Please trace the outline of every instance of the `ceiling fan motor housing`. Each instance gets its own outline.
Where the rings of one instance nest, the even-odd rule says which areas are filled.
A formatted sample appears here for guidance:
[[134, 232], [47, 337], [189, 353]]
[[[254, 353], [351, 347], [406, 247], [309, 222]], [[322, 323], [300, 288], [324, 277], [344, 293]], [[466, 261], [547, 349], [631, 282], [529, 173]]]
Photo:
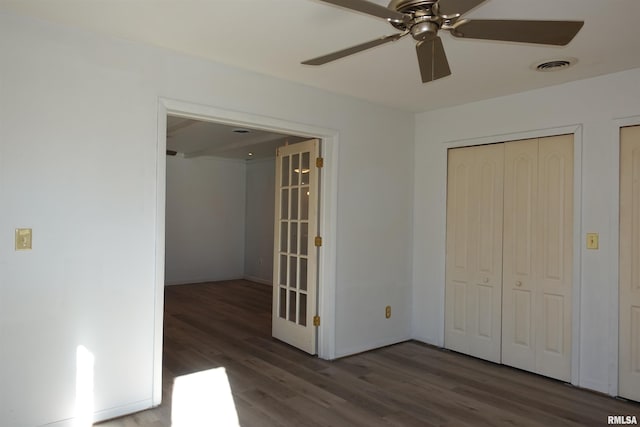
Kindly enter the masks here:
[[387, 8], [412, 16], [411, 20], [407, 22], [390, 22], [393, 26], [402, 31], [409, 31], [415, 40], [420, 41], [432, 40], [436, 37], [442, 23], [437, 10], [437, 1], [431, 0], [391, 0]]

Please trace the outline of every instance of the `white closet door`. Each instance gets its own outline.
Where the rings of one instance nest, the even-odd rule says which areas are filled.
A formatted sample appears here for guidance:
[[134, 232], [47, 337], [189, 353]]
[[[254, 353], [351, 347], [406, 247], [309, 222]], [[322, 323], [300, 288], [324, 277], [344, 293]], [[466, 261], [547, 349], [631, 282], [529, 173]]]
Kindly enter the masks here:
[[500, 362], [501, 308], [503, 180], [503, 145], [490, 145], [449, 150], [448, 196], [447, 209], [447, 251], [445, 313], [445, 346], [450, 349], [495, 362]]
[[620, 248], [619, 271], [619, 395], [633, 400], [640, 401], [640, 126], [621, 128], [620, 170]]
[[534, 296], [536, 287], [535, 268], [535, 242], [536, 236], [535, 217], [538, 195], [538, 139], [505, 143], [504, 205], [503, 305], [502, 326], [502, 360], [504, 364], [530, 371], [535, 371], [535, 347]]
[[502, 358], [504, 364], [566, 381], [570, 381], [571, 341], [571, 310], [573, 231], [573, 135], [561, 136], [505, 143], [505, 187], [503, 301], [503, 345]]
[[536, 373], [570, 382], [571, 372], [571, 330], [572, 308], [573, 225], [573, 134], [539, 139], [538, 178], [538, 198], [536, 254], [537, 275], [537, 287], [535, 296], [536, 348]]

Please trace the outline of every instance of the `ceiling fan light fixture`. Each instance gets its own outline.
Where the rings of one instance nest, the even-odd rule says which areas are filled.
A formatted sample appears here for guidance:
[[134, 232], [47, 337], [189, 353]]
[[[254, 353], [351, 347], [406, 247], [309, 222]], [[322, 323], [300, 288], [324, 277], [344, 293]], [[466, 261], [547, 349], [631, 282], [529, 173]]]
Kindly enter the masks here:
[[541, 72], [547, 72], [558, 71], [566, 69], [574, 65], [578, 62], [576, 58], [559, 58], [557, 59], [545, 60], [541, 62], [537, 62], [532, 65], [532, 69]]

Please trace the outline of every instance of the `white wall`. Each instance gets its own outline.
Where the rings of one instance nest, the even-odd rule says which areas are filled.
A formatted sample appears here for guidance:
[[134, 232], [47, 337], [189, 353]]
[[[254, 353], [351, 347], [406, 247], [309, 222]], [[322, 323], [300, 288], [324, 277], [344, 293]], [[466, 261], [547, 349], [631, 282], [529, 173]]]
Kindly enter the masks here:
[[[159, 97], [285, 120], [337, 131], [339, 159], [338, 179], [335, 353], [341, 355], [399, 341], [410, 335], [413, 115], [233, 68], [156, 49], [0, 13], [0, 262], [0, 425], [33, 427], [74, 417], [77, 346], [83, 345], [94, 354], [95, 410], [101, 419], [151, 405], [153, 361], [157, 194], [156, 183]], [[33, 227], [33, 251], [14, 252], [13, 237], [15, 227]], [[395, 311], [391, 319], [384, 319], [384, 306], [391, 303]]]
[[178, 156], [167, 156], [166, 167], [166, 236], [165, 283], [169, 285], [233, 279], [243, 277], [244, 264], [246, 169], [244, 160], [235, 160], [211, 157], [185, 158]]
[[248, 279], [267, 284], [272, 284], [273, 264], [275, 182], [275, 158], [249, 160], [246, 165], [246, 188], [245, 243], [244, 276]]
[[[482, 137], [507, 140], [518, 133], [578, 125], [581, 130], [582, 168], [579, 172], [582, 184], [581, 203], [577, 207], [582, 222], [577, 250], [580, 269], [573, 273], [580, 278], [579, 323], [579, 360], [577, 384], [603, 392], [615, 393], [617, 353], [617, 321], [616, 300], [617, 278], [617, 236], [618, 140], [615, 129], [619, 118], [640, 115], [640, 69], [549, 88], [416, 115], [413, 281], [413, 337], [437, 345], [443, 345], [446, 193], [446, 143]], [[600, 249], [587, 251], [583, 247], [585, 232], [600, 232]]]

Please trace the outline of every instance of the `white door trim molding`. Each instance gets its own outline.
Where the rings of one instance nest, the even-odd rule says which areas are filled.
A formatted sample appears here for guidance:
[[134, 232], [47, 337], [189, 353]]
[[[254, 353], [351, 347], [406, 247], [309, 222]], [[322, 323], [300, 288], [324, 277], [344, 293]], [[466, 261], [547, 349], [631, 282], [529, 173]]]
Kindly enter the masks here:
[[154, 407], [160, 405], [162, 396], [162, 357], [164, 294], [166, 172], [166, 120], [167, 114], [236, 126], [257, 128], [273, 132], [292, 133], [300, 136], [322, 139], [321, 154], [325, 161], [320, 176], [320, 192], [321, 206], [319, 214], [319, 226], [324, 240], [318, 263], [318, 302], [321, 324], [318, 328], [318, 357], [329, 360], [335, 358], [336, 265], [337, 216], [338, 132], [332, 129], [323, 128], [276, 118], [164, 98], [160, 97], [158, 101], [158, 123], [156, 165], [156, 213], [154, 325], [153, 374], [152, 397]]
[[[574, 195], [573, 246], [574, 250], [573, 255], [572, 318], [571, 383], [576, 386], [580, 385], [580, 348], [581, 296], [580, 292], [582, 279], [581, 261], [582, 257], [582, 162], [583, 140], [583, 124], [573, 124], [566, 126], [531, 130], [519, 132], [491, 135], [481, 137], [443, 142], [441, 146], [440, 158], [446, 165], [448, 149], [453, 148], [499, 143], [526, 139], [539, 138], [567, 134], [574, 134]], [[440, 335], [438, 341], [442, 347], [444, 341], [445, 325], [444, 308], [440, 314]], [[445, 284], [442, 282], [441, 307], [445, 307]], [[444, 240], [441, 245], [443, 252], [442, 259], [446, 259], [446, 244]], [[442, 207], [442, 217], [446, 219], [446, 203]], [[447, 171], [445, 167], [444, 183], [447, 183]]]

